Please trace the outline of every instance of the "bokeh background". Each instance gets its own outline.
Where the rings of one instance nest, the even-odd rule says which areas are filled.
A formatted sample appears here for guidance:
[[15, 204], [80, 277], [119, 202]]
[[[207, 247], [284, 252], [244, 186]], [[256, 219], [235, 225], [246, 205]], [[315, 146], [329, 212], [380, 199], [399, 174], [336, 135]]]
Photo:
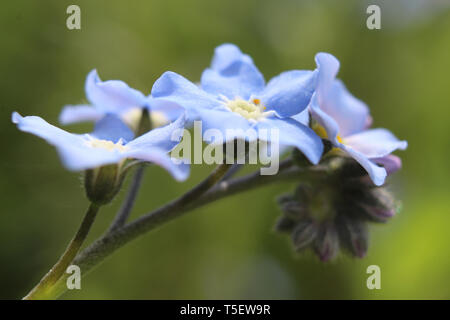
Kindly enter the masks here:
[[[273, 233], [273, 224], [279, 214], [274, 197], [293, 188], [294, 184], [282, 184], [238, 195], [195, 211], [135, 241], [118, 251], [82, 281], [82, 290], [69, 292], [62, 298], [163, 299], [199, 299], [260, 298], [291, 299], [321, 298], [360, 299], [450, 299], [450, 190], [449, 186], [450, 130], [450, 14], [448, 1], [369, 1], [380, 5], [382, 12], [382, 30], [366, 29], [367, 1], [240, 1], [182, 0], [160, 1], [2, 1], [0, 12], [0, 114], [1, 123], [0, 198], [0, 298], [20, 298], [39, 280], [62, 252], [78, 226], [87, 204], [79, 174], [68, 172], [62, 167], [54, 149], [36, 137], [19, 132], [10, 121], [11, 111], [16, 110], [25, 115], [40, 115], [55, 125], [62, 105], [85, 102], [84, 81], [89, 70], [97, 68], [102, 79], [121, 79], [147, 94], [156, 79], [166, 70], [176, 71], [196, 82], [210, 61], [214, 46], [231, 41], [251, 55], [267, 79], [286, 69], [314, 69], [314, 55], [321, 50], [332, 53], [341, 60], [340, 76], [354, 94], [369, 104], [377, 126], [388, 127], [399, 137], [410, 141], [408, 150], [400, 153], [405, 168], [390, 180], [391, 187], [403, 204], [402, 212], [387, 224], [372, 227], [370, 252], [364, 260], [342, 256], [333, 263], [322, 264], [311, 254], [294, 254], [287, 236]], [[148, 170], [133, 218], [181, 194], [213, 168], [195, 166], [189, 182], [175, 183], [164, 170], [155, 167]], [[88, 239], [92, 241], [105, 230], [124, 196], [123, 191], [114, 203], [103, 209]], [[74, 2], [81, 7], [81, 30], [66, 29], [66, 7]], [[381, 266], [381, 290], [366, 289], [366, 268], [373, 264]], [[79, 132], [90, 130], [90, 125], [80, 125], [69, 128]]]

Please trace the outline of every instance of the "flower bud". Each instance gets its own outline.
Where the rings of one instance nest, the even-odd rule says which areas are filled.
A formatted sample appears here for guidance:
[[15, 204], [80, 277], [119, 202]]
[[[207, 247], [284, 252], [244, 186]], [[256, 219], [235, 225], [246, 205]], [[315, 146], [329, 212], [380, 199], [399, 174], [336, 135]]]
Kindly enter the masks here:
[[378, 222], [386, 222], [387, 220], [395, 215], [397, 206], [395, 201], [391, 193], [384, 188], [372, 188], [359, 200], [358, 205], [370, 220]]
[[367, 223], [361, 220], [351, 218], [344, 216], [339, 217], [337, 225], [340, 238], [342, 245], [353, 255], [359, 258], [363, 258], [367, 254], [368, 246], [369, 233], [368, 232]]
[[283, 216], [281, 216], [277, 221], [274, 228], [278, 232], [285, 232], [290, 233], [293, 229], [295, 226], [295, 221], [287, 217]]
[[305, 248], [316, 238], [318, 230], [317, 226], [312, 220], [306, 219], [297, 223], [293, 230], [291, 235], [295, 250], [299, 251]]
[[336, 257], [339, 251], [339, 240], [337, 231], [332, 223], [325, 223], [321, 225], [314, 243], [314, 249], [320, 260], [324, 262], [330, 261]]
[[94, 169], [86, 170], [85, 175], [85, 187], [87, 196], [90, 201], [99, 205], [103, 205], [109, 203], [115, 196], [118, 192], [122, 183], [123, 179], [123, 175], [121, 174], [120, 165], [114, 164], [99, 167]]

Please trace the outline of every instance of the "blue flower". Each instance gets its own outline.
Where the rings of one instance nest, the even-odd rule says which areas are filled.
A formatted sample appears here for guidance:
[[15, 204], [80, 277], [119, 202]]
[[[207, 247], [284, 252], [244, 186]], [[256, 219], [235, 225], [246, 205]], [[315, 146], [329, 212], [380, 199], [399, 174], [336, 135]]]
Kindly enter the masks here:
[[113, 114], [119, 117], [132, 128], [136, 126], [139, 121], [143, 108], [148, 108], [151, 112], [152, 120], [159, 126], [174, 120], [180, 116], [182, 112], [182, 108], [174, 103], [163, 99], [155, 99], [150, 96], [146, 96], [139, 91], [130, 87], [124, 82], [117, 80], [101, 81], [95, 69], [88, 74], [85, 85], [85, 89], [87, 98], [90, 103], [89, 105], [69, 105], [64, 107], [60, 115], [60, 123], [65, 125], [78, 122], [89, 121], [97, 121], [107, 114]]
[[152, 96], [156, 98], [166, 98], [179, 104], [187, 110], [188, 121], [201, 120], [203, 130], [217, 129], [225, 133], [227, 129], [242, 130], [254, 129], [259, 137], [264, 140], [262, 132], [275, 128], [279, 130], [279, 143], [283, 146], [294, 146], [301, 150], [313, 164], [318, 163], [323, 150], [323, 145], [320, 138], [308, 127], [291, 118], [300, 113], [308, 106], [315, 87], [317, 72], [296, 70], [284, 72], [272, 79], [266, 84], [264, 78], [249, 56], [242, 53], [239, 48], [231, 44], [223, 44], [215, 49], [215, 54], [210, 67], [203, 72], [200, 86], [196, 85], [183, 77], [173, 72], [166, 72], [156, 81], [152, 89]]
[[399, 168], [401, 164], [398, 158], [386, 157], [396, 149], [407, 149], [407, 142], [398, 140], [390, 131], [381, 128], [373, 129], [368, 129], [372, 123], [368, 107], [361, 101], [350, 94], [341, 81], [335, 78], [339, 68], [339, 62], [334, 56], [324, 53], [318, 53], [315, 58], [318, 68], [318, 78], [316, 92], [311, 101], [310, 108], [312, 116], [317, 122], [315, 129], [319, 135], [330, 140], [333, 146], [342, 150], [361, 164], [368, 173], [374, 184], [378, 186], [383, 184], [387, 175], [386, 169], [376, 164], [378, 163], [384, 165], [389, 161], [389, 171], [394, 171]]
[[164, 168], [177, 180], [185, 180], [189, 173], [189, 167], [182, 164], [176, 165], [167, 153], [173, 149], [179, 142], [171, 139], [174, 131], [184, 127], [185, 119], [184, 115], [171, 124], [164, 127], [154, 129], [145, 134], [133, 139], [134, 134], [119, 118], [111, 114], [107, 115], [97, 122], [93, 132], [89, 134], [73, 134], [51, 125], [41, 118], [34, 116], [23, 117], [15, 111], [12, 115], [12, 121], [22, 131], [31, 133], [44, 139], [50, 144], [56, 147], [64, 165], [68, 170], [77, 171], [91, 169], [110, 164], [121, 164], [127, 159], [134, 159], [154, 163]]

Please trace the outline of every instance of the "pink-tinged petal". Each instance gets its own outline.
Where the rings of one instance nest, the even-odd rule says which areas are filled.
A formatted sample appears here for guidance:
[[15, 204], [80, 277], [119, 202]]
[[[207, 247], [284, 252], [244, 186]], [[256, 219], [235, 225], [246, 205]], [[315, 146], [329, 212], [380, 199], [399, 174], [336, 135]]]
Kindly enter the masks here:
[[386, 170], [388, 175], [390, 175], [401, 169], [402, 165], [402, 162], [400, 158], [396, 156], [391, 154], [381, 158], [376, 158], [372, 159], [372, 161], [378, 164], [383, 166]]
[[331, 89], [326, 99], [321, 106], [321, 109], [333, 118], [337, 123], [339, 127], [339, 134], [344, 137], [357, 133], [366, 129], [370, 119], [369, 110], [366, 104], [352, 95], [340, 80], [335, 80], [332, 85]]
[[387, 176], [387, 172], [386, 172], [385, 168], [379, 166], [365, 155], [359, 152], [348, 145], [340, 144], [340, 148], [346, 152], [353, 158], [366, 170], [374, 184], [377, 186], [383, 185]]
[[407, 147], [407, 142], [397, 139], [390, 131], [386, 129], [379, 128], [377, 129], [372, 129], [368, 130], [346, 137], [345, 138], [345, 144], [352, 147], [355, 150], [364, 155], [368, 158], [380, 158], [385, 156], [389, 154], [398, 149], [405, 150]]

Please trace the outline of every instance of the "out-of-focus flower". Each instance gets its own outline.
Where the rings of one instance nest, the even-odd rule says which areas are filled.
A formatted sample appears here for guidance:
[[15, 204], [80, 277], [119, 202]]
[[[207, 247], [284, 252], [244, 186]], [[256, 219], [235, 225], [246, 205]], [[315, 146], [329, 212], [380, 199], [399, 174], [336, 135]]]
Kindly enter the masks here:
[[334, 171], [325, 171], [323, 179], [299, 185], [293, 194], [284, 195], [279, 198], [279, 202], [283, 215], [278, 221], [276, 227], [278, 231], [290, 233], [295, 250], [302, 251], [310, 247], [322, 261], [328, 261], [334, 259], [342, 248], [354, 256], [360, 258], [366, 255], [369, 245], [368, 222], [385, 222], [396, 213], [398, 206], [389, 192], [383, 187], [375, 187], [365, 179], [366, 175], [361, 171], [361, 167], [354, 161], [348, 158], [337, 158], [332, 166]]
[[398, 140], [391, 132], [385, 129], [368, 129], [371, 123], [368, 107], [349, 93], [341, 81], [335, 78], [339, 68], [339, 62], [334, 56], [324, 53], [320, 53], [315, 56], [318, 69], [318, 76], [316, 92], [311, 100], [310, 109], [313, 118], [316, 122], [312, 124], [313, 129], [323, 138], [330, 140], [333, 146], [340, 149], [360, 163], [368, 173], [374, 184], [378, 186], [383, 184], [387, 175], [386, 169], [376, 164], [386, 165], [388, 160], [390, 165], [390, 172], [402, 166], [397, 157], [396, 161], [386, 157], [396, 149], [406, 149], [408, 142]]
[[183, 77], [173, 72], [165, 72], [155, 83], [152, 90], [152, 96], [156, 98], [166, 98], [177, 103], [186, 109], [189, 121], [201, 120], [203, 129], [217, 129], [224, 133], [230, 129], [246, 131], [251, 128], [257, 132], [257, 136], [262, 140], [267, 139], [267, 135], [262, 136], [261, 132], [274, 128], [279, 129], [279, 143], [283, 146], [294, 146], [302, 151], [311, 162], [317, 164], [324, 149], [321, 140], [310, 128], [291, 118], [304, 110], [308, 105], [316, 83], [316, 71], [301, 71], [297, 70], [285, 72], [272, 79], [266, 84], [262, 75], [248, 55], [242, 53], [239, 48], [231, 44], [223, 44], [215, 49], [215, 54], [210, 68], [206, 69], [202, 74], [200, 86], [196, 85]]
[[114, 114], [120, 118], [133, 129], [137, 128], [143, 109], [148, 109], [154, 128], [163, 125], [178, 118], [183, 111], [181, 107], [172, 102], [162, 99], [155, 99], [150, 96], [146, 96], [139, 91], [130, 87], [122, 81], [116, 80], [101, 81], [95, 69], [88, 74], [85, 85], [85, 89], [87, 98], [90, 103], [89, 105], [68, 105], [64, 107], [60, 115], [60, 123], [64, 125], [74, 123], [88, 121], [97, 121], [109, 114]]

